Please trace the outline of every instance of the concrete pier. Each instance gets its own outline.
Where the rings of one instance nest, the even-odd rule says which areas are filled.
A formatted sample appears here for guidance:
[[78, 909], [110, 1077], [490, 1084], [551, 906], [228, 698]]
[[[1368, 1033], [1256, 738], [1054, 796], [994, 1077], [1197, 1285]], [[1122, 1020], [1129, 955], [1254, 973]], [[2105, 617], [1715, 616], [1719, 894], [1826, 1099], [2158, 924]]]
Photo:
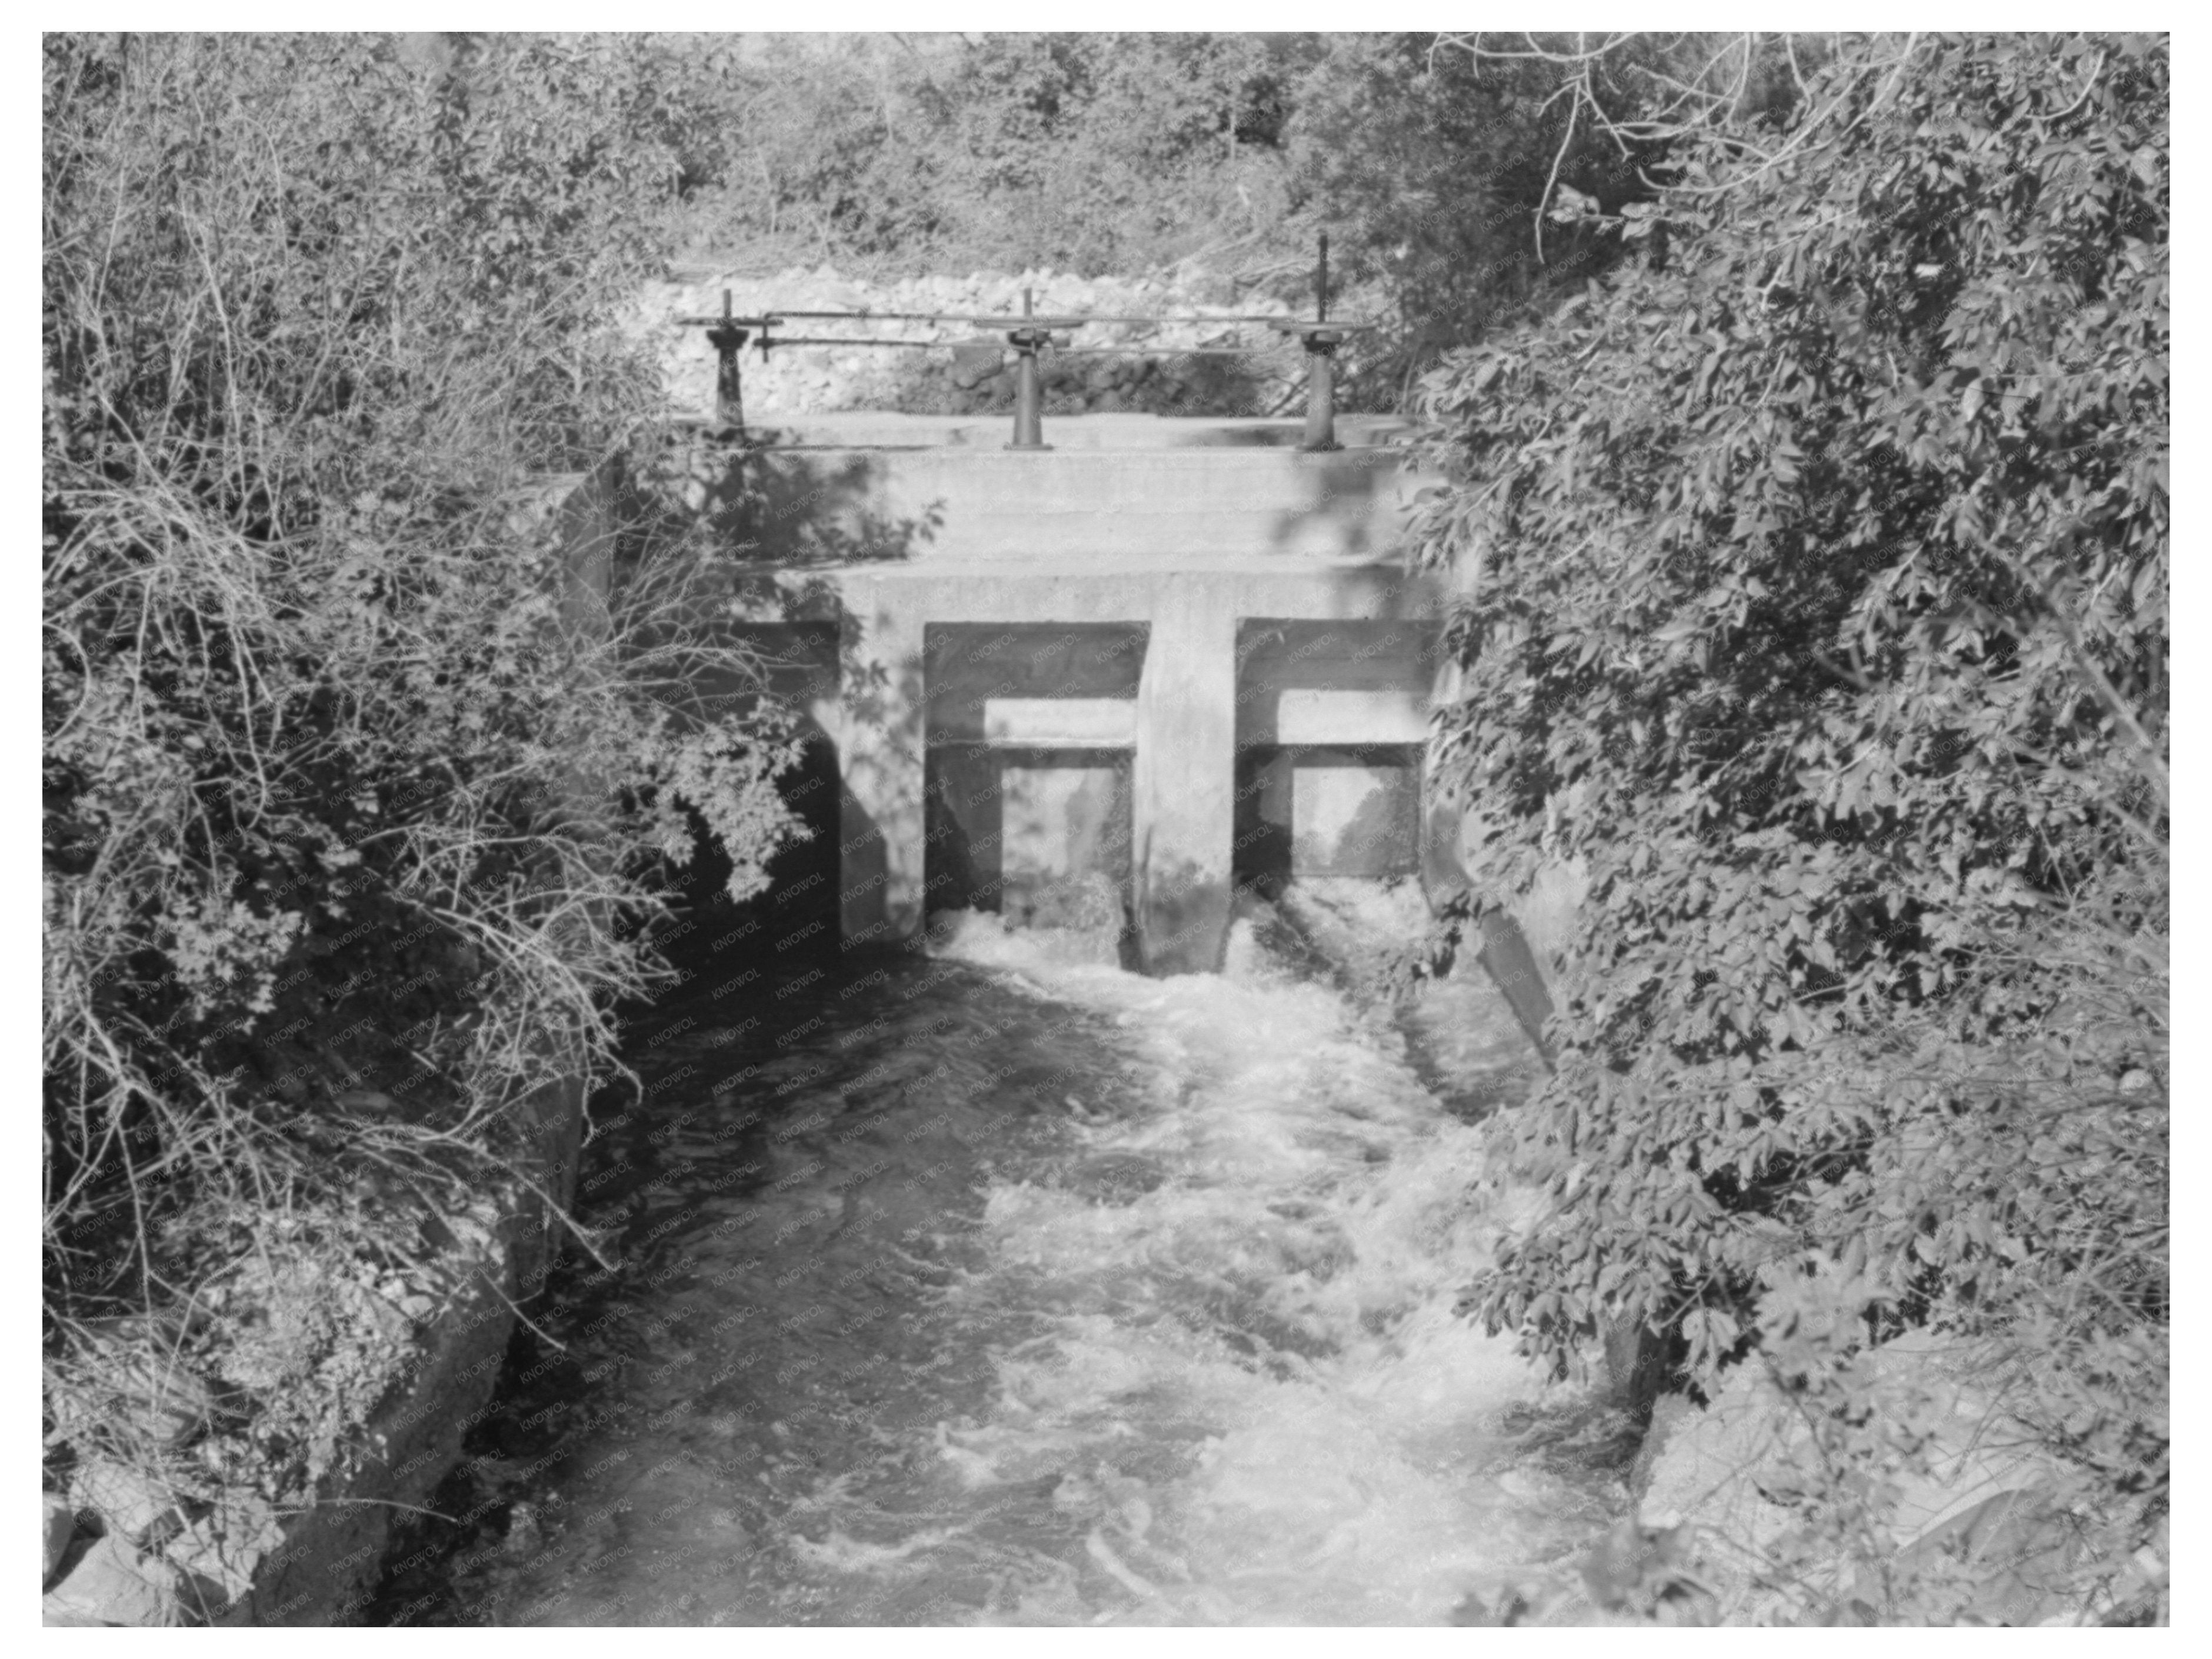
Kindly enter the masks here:
[[746, 562], [757, 622], [733, 623], [777, 662], [777, 689], [806, 705], [836, 750], [841, 781], [839, 926], [851, 944], [909, 939], [935, 909], [977, 907], [1049, 918], [1058, 886], [1106, 881], [1122, 896], [1139, 962], [1153, 974], [1218, 968], [1234, 886], [1309, 872], [1382, 877], [1419, 870], [1419, 780], [1443, 590], [1408, 570], [1400, 536], [1419, 480], [1382, 443], [1396, 423], [1346, 418], [1339, 453], [1300, 453], [1297, 424], [1092, 416], [1049, 422], [1045, 453], [1006, 452], [1004, 422], [823, 416], [755, 451], [695, 451], [692, 499]]

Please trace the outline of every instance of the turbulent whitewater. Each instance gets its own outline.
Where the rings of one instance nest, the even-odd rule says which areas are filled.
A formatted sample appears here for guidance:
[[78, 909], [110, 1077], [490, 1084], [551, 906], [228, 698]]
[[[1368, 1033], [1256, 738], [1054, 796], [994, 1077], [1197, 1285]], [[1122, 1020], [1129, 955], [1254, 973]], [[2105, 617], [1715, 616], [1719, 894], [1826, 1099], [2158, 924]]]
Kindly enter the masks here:
[[1523, 1200], [1486, 1179], [1475, 1114], [1525, 1085], [1526, 1049], [1488, 987], [1443, 987], [1408, 1018], [1359, 994], [1322, 928], [1238, 922], [1227, 975], [1148, 980], [966, 915], [940, 929], [933, 957], [798, 973], [765, 994], [718, 997], [713, 972], [663, 1006], [635, 1050], [647, 1102], [604, 1132], [586, 1159], [583, 1210], [619, 1223], [614, 1270], [583, 1276], [533, 1319], [564, 1346], [509, 1380], [510, 1455], [472, 1470], [512, 1504], [507, 1537], [439, 1564], [440, 1590], [410, 1601], [419, 1620], [492, 1624], [1436, 1624], [1514, 1585], [1549, 1584], [1547, 1619], [1574, 1616], [1572, 1560], [1618, 1511], [1617, 1423], [1595, 1402], [1543, 1380], [1452, 1310]]

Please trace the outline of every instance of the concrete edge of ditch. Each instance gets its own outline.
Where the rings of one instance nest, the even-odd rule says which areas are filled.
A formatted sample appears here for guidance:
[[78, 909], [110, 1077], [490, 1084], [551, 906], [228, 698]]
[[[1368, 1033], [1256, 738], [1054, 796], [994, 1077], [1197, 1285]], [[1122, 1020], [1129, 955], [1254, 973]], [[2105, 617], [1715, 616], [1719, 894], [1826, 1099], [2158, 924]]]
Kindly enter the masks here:
[[544, 1087], [519, 1108], [530, 1158], [522, 1178], [508, 1178], [484, 1194], [494, 1218], [487, 1228], [459, 1227], [442, 1265], [457, 1289], [405, 1345], [374, 1407], [341, 1433], [342, 1461], [309, 1509], [283, 1516], [256, 1493], [240, 1492], [218, 1515], [202, 1515], [159, 1537], [113, 1525], [88, 1539], [64, 1506], [47, 1502], [47, 1577], [42, 1621], [58, 1626], [323, 1626], [349, 1623], [372, 1598], [395, 1518], [424, 1506], [458, 1460], [467, 1429], [483, 1413], [501, 1373], [519, 1304], [544, 1280], [575, 1181], [585, 1092], [580, 1079]]
[[544, 1196], [517, 1182], [504, 1188], [501, 1225], [470, 1263], [472, 1290], [456, 1297], [416, 1339], [417, 1359], [362, 1427], [361, 1443], [371, 1449], [342, 1486], [285, 1526], [283, 1546], [258, 1565], [251, 1589], [216, 1622], [241, 1625], [315, 1626], [343, 1623], [371, 1599], [394, 1521], [408, 1509], [422, 1509], [460, 1456], [464, 1437], [490, 1402], [515, 1322], [514, 1306], [541, 1285], [556, 1250], [560, 1224], [546, 1200], [565, 1210], [574, 1194], [585, 1091], [573, 1080], [543, 1091], [526, 1108], [526, 1132], [541, 1151], [532, 1176], [545, 1190]]

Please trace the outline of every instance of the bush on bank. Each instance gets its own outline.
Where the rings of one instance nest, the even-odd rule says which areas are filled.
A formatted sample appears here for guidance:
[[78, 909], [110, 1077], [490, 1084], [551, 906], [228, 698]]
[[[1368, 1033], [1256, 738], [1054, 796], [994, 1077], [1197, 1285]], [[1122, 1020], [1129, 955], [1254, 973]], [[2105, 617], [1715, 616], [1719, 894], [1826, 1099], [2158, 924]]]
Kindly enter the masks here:
[[[1555, 1203], [1478, 1290], [1480, 1316], [1568, 1370], [1601, 1322], [1626, 1322], [1662, 1338], [1680, 1383], [1707, 1391], [1729, 1365], [1769, 1366], [1814, 1426], [1815, 1453], [1790, 1503], [1808, 1562], [1882, 1557], [1896, 1476], [1927, 1450], [1914, 1425], [1873, 1407], [1868, 1350], [1914, 1327], [1984, 1344], [2011, 1424], [2069, 1472], [2055, 1499], [2083, 1533], [2066, 1585], [2083, 1595], [2160, 1528], [2167, 1498], [2168, 52], [2162, 37], [1847, 39], [1785, 115], [1747, 120], [1730, 110], [1671, 133], [1655, 201], [1585, 216], [1642, 256], [1546, 319], [1456, 356], [1425, 384], [1436, 460], [1457, 477], [1428, 516], [1428, 550], [1480, 558], [1481, 586], [1453, 621], [1465, 684], [1437, 741], [1437, 778], [1475, 814], [1486, 877], [1512, 890], [1551, 857], [1586, 857], [1591, 888], [1554, 1029], [1559, 1073], [1498, 1128], [1510, 1158], [1548, 1183]], [[1881, 1590], [1882, 1618], [1942, 1615], [1894, 1573]]]
[[47, 36], [44, 43], [43, 473], [45, 1370], [49, 1474], [120, 1462], [204, 1504], [236, 1482], [296, 1503], [342, 1460], [359, 1360], [436, 1303], [441, 1246], [471, 1232], [486, 1183], [530, 1182], [542, 1161], [510, 1109], [540, 1084], [617, 1071], [611, 1003], [653, 975], [638, 930], [665, 860], [688, 856], [696, 815], [719, 836], [745, 890], [789, 829], [773, 781], [795, 750], [768, 708], [715, 714], [687, 698], [699, 671], [750, 667], [711, 635], [723, 578], [700, 545], [641, 534], [626, 538], [601, 580], [567, 562], [526, 488], [550, 473], [615, 477], [663, 403], [649, 359], [613, 322], [659, 262], [674, 183], [660, 88], [636, 42], [507, 37], [422, 58], [382, 37]]

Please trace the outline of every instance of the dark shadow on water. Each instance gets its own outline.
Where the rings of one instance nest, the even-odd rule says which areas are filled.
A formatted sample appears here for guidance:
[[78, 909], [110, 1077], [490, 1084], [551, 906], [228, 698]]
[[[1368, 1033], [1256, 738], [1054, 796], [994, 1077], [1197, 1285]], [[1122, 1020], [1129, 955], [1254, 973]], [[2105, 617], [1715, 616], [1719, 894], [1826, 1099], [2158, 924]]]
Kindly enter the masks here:
[[[603, 1604], [568, 1601], [567, 1579], [630, 1552], [649, 1556], [669, 1522], [623, 1498], [608, 1508], [590, 1475], [637, 1437], [673, 1437], [685, 1450], [655, 1490], [683, 1492], [684, 1527], [725, 1534], [736, 1558], [791, 1521], [793, 1504], [837, 1468], [791, 1462], [789, 1447], [839, 1448], [865, 1467], [869, 1441], [836, 1425], [982, 1413], [991, 1380], [966, 1363], [958, 1329], [900, 1322], [962, 1271], [993, 1159], [1059, 1133], [1072, 1111], [1070, 1066], [1084, 1069], [1083, 1113], [1118, 1113], [1111, 1024], [1097, 1014], [1012, 992], [994, 972], [901, 950], [842, 952], [829, 944], [781, 951], [749, 939], [720, 952], [694, 945], [685, 954], [708, 969], [630, 1021], [625, 1054], [644, 1091], [608, 1089], [597, 1099], [574, 1208], [612, 1266], [571, 1248], [517, 1326], [488, 1411], [467, 1429], [459, 1462], [420, 1514], [396, 1527], [363, 1624], [444, 1626], [528, 1622]], [[726, 1578], [685, 1622], [812, 1623], [788, 1595], [741, 1595]], [[958, 1070], [988, 1053], [994, 1080], [987, 1095], [929, 1075], [929, 1062]], [[1102, 1204], [1146, 1176], [1134, 1164], [1089, 1171]], [[727, 1337], [703, 1330], [735, 1313], [741, 1320]], [[520, 1584], [539, 1599], [528, 1606], [501, 1598]], [[546, 1558], [570, 1564], [548, 1590]]]

